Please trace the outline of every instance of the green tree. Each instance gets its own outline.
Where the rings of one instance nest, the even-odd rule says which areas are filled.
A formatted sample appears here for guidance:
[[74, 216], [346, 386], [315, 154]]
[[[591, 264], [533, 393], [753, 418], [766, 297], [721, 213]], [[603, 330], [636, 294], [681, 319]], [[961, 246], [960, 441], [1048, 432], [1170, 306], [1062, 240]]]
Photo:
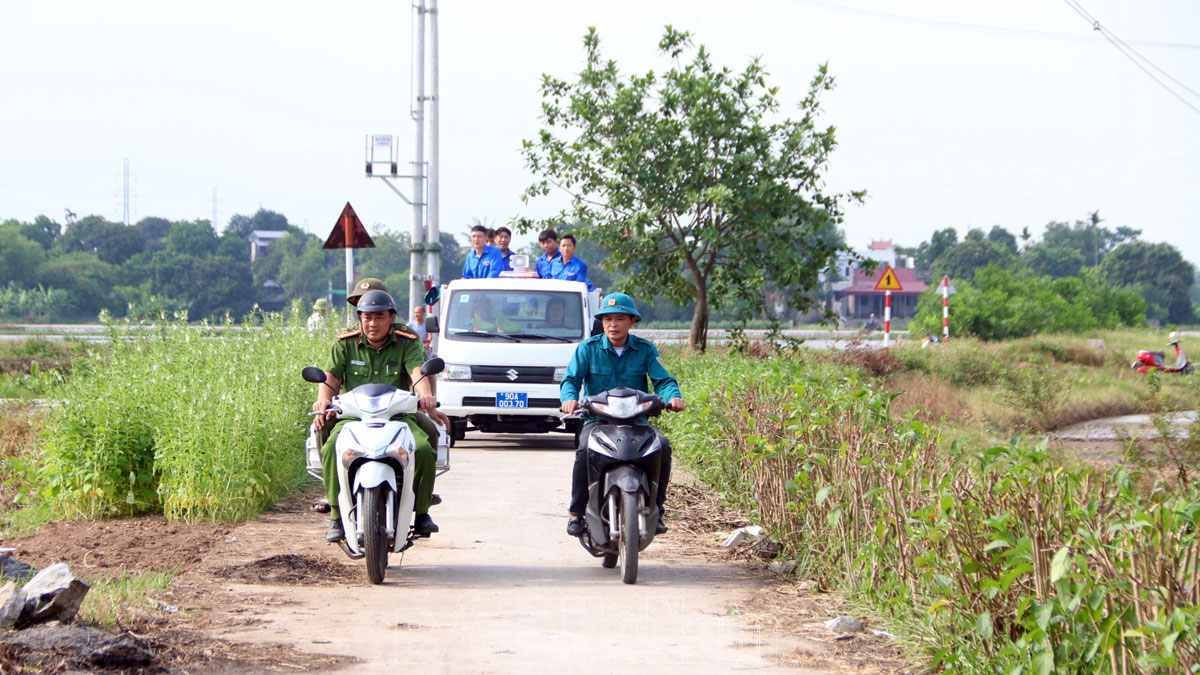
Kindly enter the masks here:
[[101, 309], [124, 311], [123, 302], [113, 291], [113, 282], [117, 276], [115, 266], [103, 261], [94, 253], [78, 251], [47, 259], [38, 269], [39, 282], [49, 288], [58, 288], [66, 291], [68, 299], [67, 310], [58, 314], [78, 318], [94, 319]]
[[145, 243], [141, 232], [135, 227], [127, 227], [120, 223], [109, 222], [99, 216], [91, 215], [69, 224], [57, 241], [59, 248], [66, 253], [82, 252], [95, 254], [100, 260], [110, 264], [119, 265], [144, 249]]
[[607, 263], [622, 270], [644, 263], [629, 278], [625, 290], [646, 298], [662, 293], [678, 304], [695, 301], [689, 341], [703, 350], [711, 312], [743, 303], [737, 317], [742, 323], [767, 310], [764, 293], [771, 287], [786, 289], [801, 302], [811, 302], [804, 294], [819, 286], [818, 275], [838, 253], [820, 234], [842, 222], [841, 201], [847, 197], [824, 191], [823, 173], [835, 145], [834, 128], [817, 129], [820, 96], [835, 86], [824, 65], [820, 66], [800, 107], [801, 120], [779, 119], [778, 89], [766, 85], [766, 73], [757, 58], [739, 73], [714, 66], [705, 47], [694, 48], [689, 34], [667, 27], [658, 48], [674, 65], [664, 74], [622, 76], [615, 62], [602, 59], [597, 31], [590, 29], [584, 39], [586, 63], [575, 83], [544, 74], [542, 85], [544, 126], [537, 138], [522, 144], [527, 165], [537, 178], [524, 194], [526, 199], [548, 194], [553, 187], [567, 191], [573, 204], [551, 223], [521, 223], [524, 231], [556, 222], [589, 222], [588, 237], [610, 253]]
[[[1131, 241], [1120, 245], [1105, 257], [1099, 268], [1108, 282], [1115, 285], [1141, 288], [1146, 301], [1157, 304], [1165, 301], [1167, 313], [1166, 320], [1175, 323], [1187, 323], [1193, 320], [1192, 305], [1188, 291], [1197, 278], [1194, 266], [1185, 260], [1176, 247], [1165, 243], [1153, 244], [1142, 241]], [[1148, 292], [1149, 288], [1157, 289], [1157, 293]]]
[[944, 253], [958, 243], [956, 230], [952, 227], [934, 232], [929, 241], [919, 245], [916, 256], [916, 269], [923, 271], [930, 270], [934, 262]]
[[947, 275], [953, 280], [973, 280], [976, 270], [992, 265], [1004, 268], [1010, 268], [1017, 264], [1017, 256], [1004, 246], [983, 238], [981, 230], [972, 231], [980, 234], [976, 237], [969, 236], [965, 240], [946, 251], [932, 264], [931, 277], [940, 279], [943, 275]]
[[51, 249], [62, 231], [60, 224], [56, 222], [44, 215], [38, 215], [32, 224], [21, 224], [21, 233], [27, 238], [37, 242], [45, 249]]
[[1084, 258], [1081, 252], [1072, 248], [1048, 245], [1043, 243], [1027, 248], [1023, 258], [1033, 272], [1038, 275], [1056, 278], [1075, 277], [1081, 276], [1084, 266]]
[[172, 224], [167, 239], [167, 250], [195, 258], [202, 258], [215, 253], [218, 245], [218, 239], [210, 223], [204, 219], [196, 221], [180, 221]]
[[1017, 239], [1014, 235], [997, 224], [987, 234], [987, 240], [1000, 245], [1008, 249], [1014, 255], [1018, 253]]
[[24, 227], [12, 220], [0, 225], [0, 261], [4, 261], [0, 268], [0, 286], [6, 286], [12, 283], [24, 288], [32, 288], [35, 284], [37, 268], [46, 257], [45, 251], [39, 242], [30, 239], [22, 234]]
[[1070, 225], [1064, 222], [1052, 222], [1048, 224], [1042, 238], [1042, 243], [1048, 246], [1070, 248], [1079, 251], [1082, 255], [1086, 265], [1094, 266], [1099, 264], [1106, 254], [1124, 242], [1135, 240], [1142, 231], [1123, 226], [1114, 231], [1100, 226], [1103, 221], [1097, 212], [1092, 212], [1087, 220], [1079, 220]]
[[[954, 284], [958, 292], [951, 301], [950, 314], [951, 335], [974, 336], [987, 340], [998, 340], [1022, 337], [1044, 332], [1061, 332], [1139, 325], [1145, 321], [1144, 301], [1132, 290], [1115, 288], [1105, 283], [1099, 274], [1089, 273], [1083, 278], [1054, 279], [1034, 276], [1024, 269], [1008, 270], [993, 265], [977, 270], [974, 282], [960, 280]], [[942, 323], [942, 298], [935, 287], [930, 287], [920, 298], [916, 315], [910, 324], [910, 331], [940, 334]]]

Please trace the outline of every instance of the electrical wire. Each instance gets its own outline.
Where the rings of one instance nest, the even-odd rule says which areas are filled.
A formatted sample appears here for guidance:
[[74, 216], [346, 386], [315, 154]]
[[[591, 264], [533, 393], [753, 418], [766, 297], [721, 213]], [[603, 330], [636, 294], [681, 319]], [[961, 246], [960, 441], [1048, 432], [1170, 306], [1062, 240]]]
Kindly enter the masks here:
[[1120, 52], [1140, 69], [1169, 93], [1196, 112], [1200, 114], [1200, 107], [1194, 104], [1153, 73], [1147, 66], [1154, 69], [1193, 95], [1199, 97], [1197, 92], [1170, 75], [1135, 50], [1105, 27], [1076, 0], [1063, 0], [1067, 5], [1075, 11]]
[[[983, 32], [1011, 34], [1047, 39], [1083, 41], [1088, 39], [1077, 35], [975, 24], [923, 18], [846, 6], [820, 0], [790, 0], [795, 3], [801, 3], [820, 7], [834, 11], [864, 15], [896, 21]], [[1200, 44], [1150, 41], [1131, 41], [1139, 46], [1178, 49], [1200, 49]]]

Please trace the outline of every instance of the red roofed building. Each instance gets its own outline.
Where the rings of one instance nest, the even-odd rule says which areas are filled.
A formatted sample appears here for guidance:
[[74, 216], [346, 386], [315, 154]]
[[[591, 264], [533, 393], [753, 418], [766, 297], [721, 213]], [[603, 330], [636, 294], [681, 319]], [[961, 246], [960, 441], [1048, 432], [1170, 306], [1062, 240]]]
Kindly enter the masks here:
[[[835, 297], [839, 302], [838, 311], [845, 319], [866, 319], [872, 314], [882, 321], [884, 314], [885, 291], [874, 289], [886, 268], [880, 265], [874, 272], [868, 273], [860, 269], [853, 269], [852, 284], [835, 292]], [[910, 319], [916, 312], [918, 298], [926, 290], [927, 282], [916, 279], [916, 270], [909, 268], [893, 268], [894, 273], [903, 290], [899, 291], [892, 291], [892, 319]]]

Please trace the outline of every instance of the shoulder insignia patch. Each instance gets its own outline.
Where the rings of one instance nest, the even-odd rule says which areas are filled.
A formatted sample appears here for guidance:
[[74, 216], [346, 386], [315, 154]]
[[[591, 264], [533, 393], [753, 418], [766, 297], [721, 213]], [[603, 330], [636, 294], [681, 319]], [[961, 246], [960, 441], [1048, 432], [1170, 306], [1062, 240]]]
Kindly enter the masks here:
[[419, 339], [417, 335], [411, 331], [407, 325], [402, 323], [394, 323], [392, 327], [394, 332], [399, 336], [411, 339]]
[[337, 334], [336, 339], [343, 339], [360, 336], [361, 331], [357, 329], [351, 329]]

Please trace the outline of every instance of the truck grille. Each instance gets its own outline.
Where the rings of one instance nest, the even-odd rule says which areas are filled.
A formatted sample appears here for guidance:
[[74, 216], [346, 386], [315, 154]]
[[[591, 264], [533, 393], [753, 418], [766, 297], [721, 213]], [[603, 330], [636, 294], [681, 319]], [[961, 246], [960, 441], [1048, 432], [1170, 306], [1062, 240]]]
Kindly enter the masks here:
[[[495, 397], [484, 397], [475, 396], [471, 397], [463, 397], [462, 402], [463, 407], [495, 407], [496, 400]], [[561, 404], [559, 399], [547, 398], [529, 398], [529, 409], [537, 408], [544, 409], [548, 408], [558, 410]], [[518, 411], [522, 409], [514, 409], [514, 411]]]
[[514, 384], [557, 384], [554, 380], [555, 367], [515, 366], [489, 366], [471, 365], [472, 382]]

